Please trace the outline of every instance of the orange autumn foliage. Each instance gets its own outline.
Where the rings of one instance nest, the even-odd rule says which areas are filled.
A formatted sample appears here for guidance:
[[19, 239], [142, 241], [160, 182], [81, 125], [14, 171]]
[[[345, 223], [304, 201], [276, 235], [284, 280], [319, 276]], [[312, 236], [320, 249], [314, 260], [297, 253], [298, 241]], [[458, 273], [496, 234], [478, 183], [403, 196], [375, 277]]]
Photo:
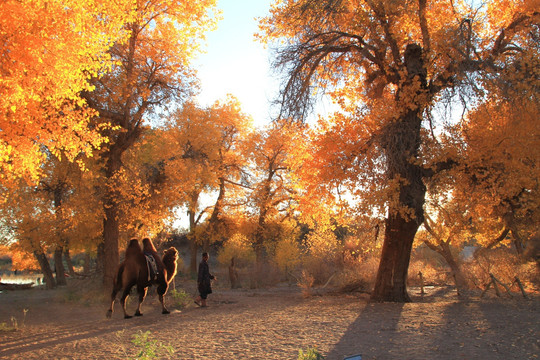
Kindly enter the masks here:
[[23, 250], [16, 244], [10, 247], [12, 264], [11, 269], [13, 271], [18, 270], [16, 271], [29, 270], [40, 270], [39, 264], [35, 258], [32, 253]]
[[111, 62], [108, 51], [114, 43], [124, 41], [128, 33], [123, 27], [132, 15], [133, 0], [123, 0], [112, 2], [103, 0], [79, 1], [71, 0], [4, 0], [0, 4], [0, 107], [0, 182], [7, 186], [19, 177], [35, 182], [41, 173], [39, 167], [44, 156], [39, 147], [45, 144], [55, 155], [74, 160], [80, 153], [91, 154], [93, 149], [106, 140], [95, 131], [88, 128], [88, 122], [95, 113], [88, 109], [79, 93], [93, 89], [88, 80], [110, 69]]

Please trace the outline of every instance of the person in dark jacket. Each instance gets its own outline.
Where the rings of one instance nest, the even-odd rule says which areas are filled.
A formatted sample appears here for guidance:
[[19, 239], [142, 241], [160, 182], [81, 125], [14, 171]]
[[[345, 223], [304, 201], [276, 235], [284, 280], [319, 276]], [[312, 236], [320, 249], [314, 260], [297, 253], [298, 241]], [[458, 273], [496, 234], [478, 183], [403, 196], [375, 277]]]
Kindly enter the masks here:
[[197, 282], [199, 294], [195, 301], [198, 306], [205, 307], [207, 306], [206, 301], [208, 295], [212, 293], [211, 280], [217, 279], [209, 272], [208, 260], [209, 258], [208, 252], [204, 252], [202, 255], [202, 259], [199, 265], [198, 272], [198, 278]]

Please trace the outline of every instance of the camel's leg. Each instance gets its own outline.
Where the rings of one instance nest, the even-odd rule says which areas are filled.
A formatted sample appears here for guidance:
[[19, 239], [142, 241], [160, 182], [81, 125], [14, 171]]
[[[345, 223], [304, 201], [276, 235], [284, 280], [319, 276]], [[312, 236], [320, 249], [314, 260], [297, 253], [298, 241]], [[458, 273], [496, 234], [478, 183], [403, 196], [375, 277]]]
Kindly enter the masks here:
[[164, 302], [164, 295], [159, 295], [159, 299], [162, 306], [162, 314], [170, 314], [170, 311], [165, 307]]
[[135, 313], [135, 316], [141, 316], [143, 315], [141, 311], [141, 306], [146, 296], [147, 292], [147, 287], [138, 286], [137, 288], [139, 295], [139, 301], [137, 309]]
[[125, 319], [132, 318], [132, 316], [128, 315], [126, 309], [126, 303], [127, 299], [129, 296], [133, 284], [129, 284], [129, 286], [126, 286], [123, 293], [121, 298], [121, 302], [124, 314], [124, 317]]
[[166, 285], [162, 285], [158, 286], [157, 291], [162, 308], [162, 314], [170, 314], [170, 311], [165, 307], [164, 302], [164, 296], [168, 289], [168, 284], [164, 284]]
[[111, 295], [111, 303], [110, 307], [107, 312], [106, 316], [107, 318], [111, 318], [113, 313], [114, 304], [116, 299], [117, 294], [121, 288], [115, 284], [113, 287], [113, 289]]

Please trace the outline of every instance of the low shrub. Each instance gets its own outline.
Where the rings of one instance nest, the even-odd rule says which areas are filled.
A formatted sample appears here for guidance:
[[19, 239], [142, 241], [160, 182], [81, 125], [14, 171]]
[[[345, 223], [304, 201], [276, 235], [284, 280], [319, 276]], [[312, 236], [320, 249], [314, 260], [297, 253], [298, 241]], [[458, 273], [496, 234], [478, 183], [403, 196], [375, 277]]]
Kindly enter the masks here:
[[324, 360], [324, 356], [315, 348], [308, 347], [305, 351], [305, 353], [303, 350], [299, 350], [298, 360]]
[[192, 298], [190, 294], [189, 294], [183, 289], [178, 290], [176, 289], [172, 289], [169, 293], [171, 298], [172, 298], [174, 308], [183, 309], [187, 307], [191, 302]]
[[173, 347], [169, 345], [166, 345], [159, 341], [151, 338], [151, 332], [149, 331], [144, 332], [140, 330], [134, 335], [133, 334], [132, 344], [136, 346], [138, 353], [134, 358], [140, 360], [154, 359], [161, 358], [167, 356], [171, 357], [175, 351]]

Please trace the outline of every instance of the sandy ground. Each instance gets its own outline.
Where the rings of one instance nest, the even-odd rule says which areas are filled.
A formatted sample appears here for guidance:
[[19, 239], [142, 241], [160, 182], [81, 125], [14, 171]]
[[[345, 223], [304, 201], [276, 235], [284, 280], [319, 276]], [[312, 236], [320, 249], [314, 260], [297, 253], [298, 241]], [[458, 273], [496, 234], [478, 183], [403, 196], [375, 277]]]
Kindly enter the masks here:
[[[84, 305], [80, 299], [75, 302], [70, 300], [70, 292], [65, 289], [49, 291], [37, 289], [6, 292], [0, 293], [0, 331], [0, 359], [125, 359], [145, 355], [149, 358], [196, 359], [297, 359], [299, 350], [314, 347], [329, 360], [342, 359], [347, 355], [362, 354], [362, 359], [537, 359], [540, 355], [540, 298], [526, 299], [519, 296], [497, 298], [493, 295], [460, 301], [450, 288], [435, 288], [423, 298], [418, 296], [418, 289], [412, 289], [414, 303], [400, 304], [391, 303], [369, 304], [364, 294], [311, 296], [304, 298], [299, 288], [282, 285], [274, 288], [261, 290], [242, 289], [232, 290], [217, 286], [214, 293], [210, 295], [208, 308], [198, 308], [193, 303], [181, 311], [170, 305], [171, 315], [162, 315], [152, 287], [143, 308], [144, 316], [125, 320], [117, 303], [112, 319], [105, 319], [107, 304], [97, 301]], [[13, 325], [13, 318], [17, 321], [17, 330], [13, 331], [5, 328]], [[145, 335], [149, 337], [137, 345], [134, 340]], [[134, 313], [135, 301], [131, 301], [128, 311]]]

